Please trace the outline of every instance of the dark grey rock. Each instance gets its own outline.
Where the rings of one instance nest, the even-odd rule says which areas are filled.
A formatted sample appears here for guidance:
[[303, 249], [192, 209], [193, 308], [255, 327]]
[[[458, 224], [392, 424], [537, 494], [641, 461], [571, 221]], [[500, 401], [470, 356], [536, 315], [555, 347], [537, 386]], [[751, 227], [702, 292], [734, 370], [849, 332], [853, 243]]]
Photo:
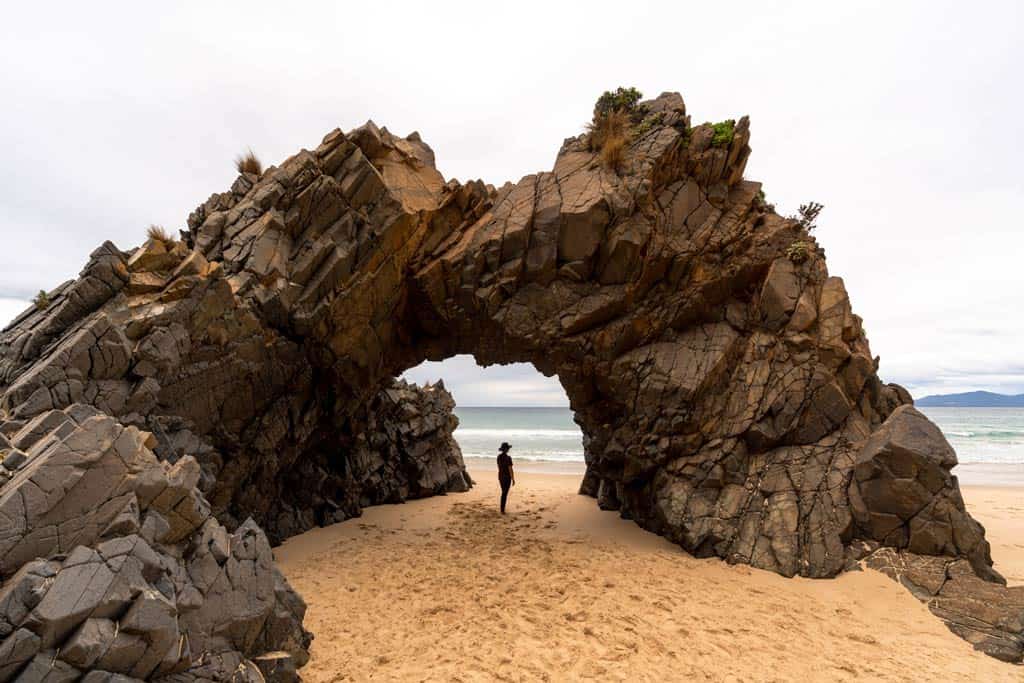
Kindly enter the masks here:
[[16, 683], [73, 683], [81, 677], [81, 672], [71, 665], [58, 658], [58, 652], [50, 650], [38, 653], [20, 672], [16, 679]]
[[[305, 605], [275, 568], [266, 535], [250, 521], [231, 535], [210, 516], [204, 499], [196, 488], [200, 466], [187, 456], [172, 464], [159, 461], [146, 444], [155, 443], [152, 435], [124, 426], [108, 415], [70, 407], [61, 419], [41, 419], [52, 431], [35, 435], [30, 462], [0, 489], [0, 512], [9, 523], [1, 527], [0, 590], [0, 680], [76, 680], [89, 669], [138, 680], [185, 673], [207, 652], [236, 653], [239, 660], [268, 651], [288, 651], [293, 662], [305, 662], [310, 638], [301, 626]], [[157, 531], [149, 541], [138, 534], [140, 517]], [[208, 579], [190, 568], [201, 566], [206, 556], [214, 562]], [[42, 554], [52, 560], [20, 560]]]
[[66, 642], [61, 651], [61, 658], [80, 669], [88, 671], [96, 662], [110, 647], [116, 636], [118, 627], [113, 620], [101, 618], [89, 618], [82, 622], [76, 631]]
[[9, 451], [0, 464], [9, 470], [13, 471], [18, 469], [27, 461], [28, 457], [26, 453], [16, 448]]
[[286, 652], [273, 652], [257, 656], [252, 658], [253, 663], [257, 666], [267, 683], [294, 683], [300, 680], [294, 661], [290, 654]]
[[16, 675], [26, 664], [34, 658], [41, 648], [41, 640], [37, 635], [25, 628], [21, 628], [8, 635], [0, 642], [0, 683], [5, 683], [13, 679]]

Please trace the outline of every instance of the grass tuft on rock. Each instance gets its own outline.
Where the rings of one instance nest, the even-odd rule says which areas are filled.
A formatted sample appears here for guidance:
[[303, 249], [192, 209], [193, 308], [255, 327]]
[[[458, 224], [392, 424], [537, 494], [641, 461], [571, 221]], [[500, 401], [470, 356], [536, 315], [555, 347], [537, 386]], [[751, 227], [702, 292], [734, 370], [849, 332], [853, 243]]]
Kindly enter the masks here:
[[168, 231], [167, 231], [161, 226], [152, 223], [147, 230], [147, 238], [151, 240], [163, 243], [168, 248], [172, 247], [177, 242]]
[[603, 165], [613, 170], [618, 168], [622, 161], [625, 149], [631, 139], [630, 122], [630, 115], [624, 110], [613, 110], [607, 113], [595, 116], [594, 120], [588, 125], [588, 146], [590, 150], [598, 153]]
[[258, 176], [262, 175], [263, 169], [260, 161], [251, 148], [245, 153], [235, 158], [235, 165], [238, 172], [242, 174], [254, 174]]
[[587, 126], [587, 143], [590, 151], [597, 152], [602, 164], [609, 169], [617, 170], [622, 162], [625, 151], [633, 136], [632, 127], [635, 119], [639, 120], [642, 114], [637, 105], [643, 94], [634, 87], [626, 88], [620, 87], [613, 91], [606, 91], [600, 96], [595, 104], [592, 120]]
[[713, 131], [713, 135], [711, 145], [715, 147], [722, 147], [731, 144], [735, 133], [735, 121], [731, 119], [725, 121], [719, 122], [712, 125]]
[[37, 310], [42, 311], [47, 309], [51, 302], [46, 291], [41, 289], [33, 299], [32, 301]]

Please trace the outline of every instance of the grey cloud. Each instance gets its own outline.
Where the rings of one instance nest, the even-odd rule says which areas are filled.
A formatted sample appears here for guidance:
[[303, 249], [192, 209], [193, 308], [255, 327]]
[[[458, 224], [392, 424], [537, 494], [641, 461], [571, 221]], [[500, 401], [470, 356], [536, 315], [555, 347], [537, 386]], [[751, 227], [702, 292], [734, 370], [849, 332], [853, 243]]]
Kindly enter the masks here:
[[459, 355], [440, 362], [425, 362], [403, 374], [406, 379], [422, 384], [443, 379], [447, 388], [451, 391], [458, 405], [472, 406], [568, 406], [568, 399], [556, 377], [543, 377], [532, 365], [524, 363], [497, 365], [481, 368], [471, 355]]
[[727, 10], [713, 3], [523, 3], [507, 5], [460, 4], [440, 13], [432, 4], [246, 3], [243, 10], [228, 4], [68, 4], [61, 8], [23, 2], [6, 9], [0, 32], [0, 92], [4, 92], [0, 149], [0, 293], [21, 299], [75, 275], [93, 248], [108, 238], [124, 249], [140, 242], [149, 222], [178, 229], [194, 206], [232, 183], [232, 157], [251, 144], [267, 164], [277, 162], [336, 127], [351, 128], [370, 118], [402, 134], [418, 130], [433, 147], [445, 176], [500, 183], [549, 167], [563, 138], [580, 131], [600, 90], [633, 83], [650, 96], [667, 89], [680, 89], [696, 122], [751, 114], [754, 152], [747, 173], [784, 212], [811, 198], [826, 204], [818, 234], [833, 273], [842, 274], [888, 379], [907, 383], [958, 368], [964, 377], [1016, 368], [1024, 335], [1024, 289], [1019, 263], [1024, 250], [1024, 177], [1018, 172], [1024, 136], [1018, 80], [1024, 49], [1019, 37], [1023, 7], [1013, 1], [986, 3], [985, 12], [956, 2], [730, 4]]

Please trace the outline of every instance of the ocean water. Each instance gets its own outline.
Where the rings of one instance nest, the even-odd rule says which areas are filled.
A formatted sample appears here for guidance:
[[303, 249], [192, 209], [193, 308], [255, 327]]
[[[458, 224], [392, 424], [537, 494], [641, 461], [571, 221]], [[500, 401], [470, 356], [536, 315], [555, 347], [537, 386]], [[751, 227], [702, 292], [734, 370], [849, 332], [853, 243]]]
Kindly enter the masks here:
[[465, 457], [493, 459], [497, 454], [498, 446], [505, 440], [512, 445], [511, 453], [514, 460], [522, 460], [564, 462], [583, 462], [582, 432], [573, 419], [572, 411], [568, 408], [526, 408], [456, 407], [455, 411], [460, 423], [454, 434]]
[[[569, 408], [501, 408], [457, 407], [455, 411], [461, 422], [455, 434], [465, 457], [493, 459], [502, 440], [510, 442], [514, 459], [568, 463], [583, 463], [582, 434]], [[1024, 408], [920, 408], [923, 412], [938, 425], [957, 452], [959, 461], [965, 464], [984, 463], [996, 465], [1024, 464]]]
[[921, 407], [917, 408], [938, 425], [957, 453], [959, 463], [1024, 464], [1024, 408], [981, 408]]

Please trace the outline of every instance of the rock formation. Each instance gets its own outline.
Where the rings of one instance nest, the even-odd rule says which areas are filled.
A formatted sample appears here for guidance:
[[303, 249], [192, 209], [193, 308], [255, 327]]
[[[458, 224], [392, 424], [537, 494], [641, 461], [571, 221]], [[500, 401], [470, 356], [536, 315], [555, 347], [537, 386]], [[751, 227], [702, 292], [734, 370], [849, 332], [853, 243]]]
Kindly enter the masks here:
[[[276, 538], [355, 513], [364, 504], [468, 486], [459, 462], [420, 437], [447, 434], [390, 381], [420, 361], [471, 352], [481, 364], [526, 362], [560, 379], [582, 428], [588, 469], [582, 491], [698, 556], [717, 556], [790, 576], [831, 577], [865, 559], [926, 590], [917, 592], [952, 629], [989, 653], [1019, 662], [1022, 650], [1020, 595], [994, 572], [983, 528], [966, 513], [952, 469], [956, 455], [899, 386], [881, 383], [859, 316], [854, 315], [841, 278], [828, 275], [823, 252], [799, 221], [778, 216], [743, 172], [750, 152], [748, 119], [728, 126], [692, 125], [678, 93], [640, 103], [629, 142], [616, 169], [607, 167], [582, 136], [566, 140], [552, 170], [501, 187], [444, 180], [417, 133], [402, 139], [370, 123], [347, 134], [335, 129], [314, 151], [305, 150], [259, 175], [241, 174], [228, 192], [213, 195], [193, 212], [179, 242], [150, 241], [127, 255], [108, 243], [95, 251], [80, 278], [51, 292], [46, 309], [29, 311], [0, 337], [0, 405], [21, 431], [41, 416], [78, 415], [84, 403], [103, 414], [75, 424], [92, 434], [104, 419], [151, 446], [169, 475], [184, 465], [226, 527], [265, 543], [250, 515]], [[301, 664], [302, 628], [293, 622], [288, 637], [258, 632], [254, 642], [217, 641], [213, 651], [237, 658], [283, 649]], [[166, 551], [180, 563], [209, 543], [198, 525]], [[70, 562], [63, 545], [38, 549], [43, 562]], [[20, 468], [0, 496], [21, 497]], [[100, 537], [75, 542], [101, 557]], [[274, 592], [285, 606], [299, 604], [287, 587]], [[152, 501], [138, 493], [142, 529]], [[378, 407], [390, 401], [394, 411], [390, 428]], [[23, 629], [40, 639], [43, 628], [30, 620]], [[31, 649], [8, 635], [0, 647]], [[40, 454], [14, 455], [28, 469]], [[58, 642], [45, 638], [30, 657]]]
[[[48, 410], [25, 422], [12, 420], [0, 424], [0, 573], [0, 680], [77, 680], [83, 671], [164, 680], [294, 680], [296, 667], [305, 663], [311, 636], [302, 627], [305, 604], [274, 566], [269, 539], [251, 517], [239, 526], [228, 509], [221, 514], [234, 528], [233, 533], [220, 524], [199, 488], [204, 475], [215, 495], [219, 484], [193, 456], [161, 445], [155, 435], [124, 424], [91, 406], [76, 403], [64, 410]], [[349, 420], [350, 435], [335, 447], [335, 460], [307, 458], [292, 473], [280, 472], [274, 500], [251, 508], [283, 535], [360, 514], [361, 506], [466, 489], [472, 484], [451, 433], [457, 424], [450, 394], [440, 385], [421, 388], [394, 380]], [[196, 450], [209, 467], [212, 448]], [[255, 478], [245, 486], [264, 486], [268, 482]], [[321, 497], [331, 490], [341, 504]]]
[[[441, 383], [420, 388], [400, 380], [390, 380], [381, 391], [352, 415], [336, 435], [334, 444], [324, 443], [321, 449], [308, 452], [286, 472], [269, 470], [265, 476], [248, 484], [258, 489], [235, 506], [262, 523], [272, 541], [278, 541], [312, 528], [358, 516], [363, 507], [385, 503], [395, 503], [431, 495], [466, 491], [473, 485], [452, 432], [459, 422], [453, 413], [454, 401]], [[227, 480], [217, 480], [212, 487], [228, 494], [239, 487]]]
[[[301, 627], [306, 605], [276, 569], [267, 537], [251, 519], [230, 533], [213, 516], [197, 485], [201, 471], [195, 458], [184, 456], [171, 466], [153, 454], [154, 437], [90, 406], [76, 404], [66, 409], [42, 412], [21, 426], [7, 422], [0, 427], [12, 444], [4, 464], [18, 466], [0, 492], [0, 681], [75, 681], [88, 671], [87, 681], [158, 679], [169, 681], [216, 680], [259, 680], [259, 664], [292, 672], [306, 661], [310, 635]], [[11, 454], [18, 454], [19, 463], [10, 463]]]

